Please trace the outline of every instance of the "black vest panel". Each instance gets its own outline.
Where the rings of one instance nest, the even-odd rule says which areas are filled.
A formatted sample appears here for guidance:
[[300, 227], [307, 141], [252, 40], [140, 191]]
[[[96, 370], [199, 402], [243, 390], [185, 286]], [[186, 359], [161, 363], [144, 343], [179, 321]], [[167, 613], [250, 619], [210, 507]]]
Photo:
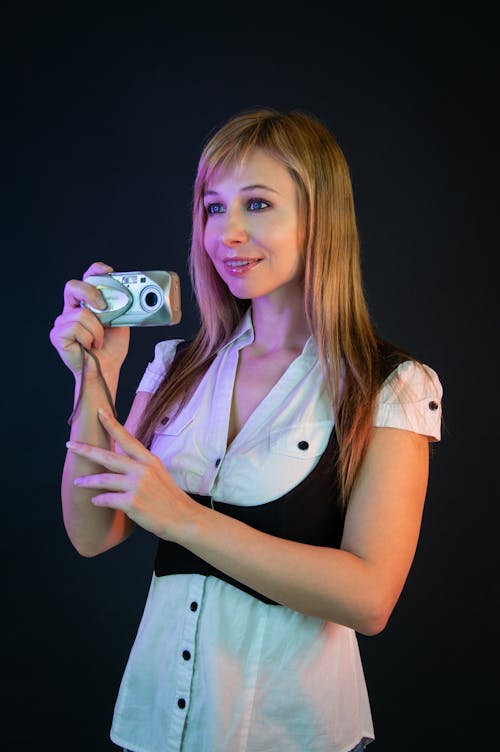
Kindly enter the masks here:
[[[332, 432], [328, 444], [317, 465], [305, 479], [282, 497], [263, 504], [252, 506], [243, 506], [217, 501], [212, 502], [213, 508], [258, 530], [281, 538], [313, 545], [339, 548], [343, 530], [343, 517], [339, 501], [339, 494], [335, 467], [338, 454], [338, 446], [334, 429]], [[217, 577], [239, 588], [266, 603], [275, 604], [271, 600], [225, 574], [179, 544], [159, 539], [154, 571], [157, 576], [194, 573]], [[191, 494], [191, 498], [207, 507], [211, 507], [211, 497]]]
[[[341, 505], [336, 466], [339, 450], [335, 430], [333, 428], [328, 444], [317, 465], [305, 479], [282, 497], [263, 504], [252, 506], [241, 506], [223, 502], [212, 501], [209, 496], [188, 494], [197, 502], [234, 518], [256, 529], [274, 536], [311, 545], [339, 548], [342, 539], [344, 520]], [[154, 570], [159, 577], [171, 574], [198, 574], [217, 577], [246, 592], [265, 603], [277, 605], [271, 600], [222, 572], [180, 545], [159, 539]], [[381, 357], [380, 366], [383, 377], [387, 376], [408, 357], [390, 345], [380, 340], [379, 344]], [[178, 351], [183, 349], [182, 344]]]

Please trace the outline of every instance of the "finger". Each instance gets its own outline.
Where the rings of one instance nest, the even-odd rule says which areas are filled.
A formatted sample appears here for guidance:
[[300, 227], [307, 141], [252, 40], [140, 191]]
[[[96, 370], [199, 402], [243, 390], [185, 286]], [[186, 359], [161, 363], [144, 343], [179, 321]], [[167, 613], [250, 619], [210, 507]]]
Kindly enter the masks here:
[[68, 441], [65, 446], [73, 453], [97, 463], [109, 470], [116, 473], [123, 473], [132, 472], [136, 466], [135, 462], [126, 455], [116, 453], [110, 450], [79, 442], [72, 441]]
[[102, 343], [104, 339], [104, 327], [96, 316], [86, 308], [73, 308], [63, 312], [54, 322], [55, 328], [63, 332], [69, 327], [80, 328], [90, 333], [95, 340]]
[[137, 439], [119, 423], [109, 411], [104, 408], [98, 408], [98, 414], [103, 426], [109, 434], [120, 446], [125, 453], [132, 459], [147, 465], [156, 459], [153, 454]]
[[50, 333], [50, 338], [52, 343], [59, 352], [68, 350], [71, 351], [77, 343], [81, 344], [85, 349], [89, 350], [93, 349], [98, 350], [102, 348], [104, 337], [99, 333], [94, 333], [77, 322], [69, 325], [65, 322], [63, 326], [56, 321], [53, 328]]
[[118, 473], [101, 473], [99, 474], [89, 475], [77, 477], [73, 480], [73, 484], [79, 487], [102, 489], [115, 492], [125, 492], [129, 490], [130, 481], [127, 475]]
[[84, 280], [89, 276], [97, 274], [105, 274], [110, 273], [114, 271], [113, 267], [101, 261], [92, 263], [90, 267], [86, 271], [83, 275]]
[[80, 308], [82, 301], [96, 308], [105, 310], [107, 306], [106, 301], [96, 286], [81, 280], [74, 279], [67, 282], [64, 289], [64, 304], [65, 308]]
[[107, 493], [103, 494], [99, 494], [91, 498], [92, 504], [99, 507], [104, 507], [126, 511], [127, 505], [127, 495], [122, 493]]

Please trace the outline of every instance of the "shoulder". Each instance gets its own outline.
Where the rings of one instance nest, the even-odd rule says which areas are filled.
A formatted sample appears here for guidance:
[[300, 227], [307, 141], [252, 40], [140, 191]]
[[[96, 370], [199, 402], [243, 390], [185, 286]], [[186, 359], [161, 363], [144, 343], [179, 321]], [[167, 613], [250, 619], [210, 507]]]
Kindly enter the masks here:
[[136, 391], [154, 392], [163, 380], [173, 361], [178, 350], [187, 344], [183, 339], [173, 339], [159, 342], [155, 347], [153, 360], [149, 363]]
[[377, 401], [374, 421], [374, 425], [378, 427], [389, 427], [405, 429], [426, 435], [433, 441], [439, 440], [441, 436], [442, 403], [443, 389], [438, 375], [433, 368], [416, 360], [408, 358], [403, 360], [396, 367], [392, 368], [382, 384]]
[[389, 373], [382, 386], [380, 397], [383, 401], [397, 401], [408, 403], [428, 398], [437, 398], [441, 399], [443, 391], [441, 383], [437, 373], [432, 367], [415, 360], [408, 359], [403, 361]]

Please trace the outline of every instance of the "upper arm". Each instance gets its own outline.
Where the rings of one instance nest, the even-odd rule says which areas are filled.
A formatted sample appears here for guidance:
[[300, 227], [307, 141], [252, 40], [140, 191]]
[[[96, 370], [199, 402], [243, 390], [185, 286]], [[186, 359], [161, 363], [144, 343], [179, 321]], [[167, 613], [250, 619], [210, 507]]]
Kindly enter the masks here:
[[144, 411], [152, 396], [152, 393], [144, 391], [137, 391], [124, 426], [131, 434], [136, 435]]
[[411, 431], [394, 428], [373, 428], [370, 442], [352, 491], [348, 504], [341, 547], [363, 559], [373, 572], [382, 611], [389, 615], [400, 594], [412, 563], [418, 541], [427, 487], [429, 454], [428, 437]]
[[147, 405], [151, 399], [154, 393], [162, 383], [174, 359], [177, 350], [179, 346], [185, 340], [177, 339], [158, 342], [155, 347], [155, 353], [153, 361], [150, 362], [139, 384], [125, 424], [125, 428], [134, 435], [136, 435], [142, 416]]
[[184, 340], [167, 340], [156, 343], [155, 350], [155, 355], [153, 361], [149, 363], [147, 368], [139, 384], [127, 418], [124, 425], [129, 432], [135, 436], [139, 427], [141, 419], [145, 409], [155, 392], [163, 381], [173, 361], [178, 345]]
[[413, 560], [418, 541], [428, 481], [429, 441], [439, 441], [440, 435], [442, 386], [435, 371], [428, 366], [412, 361], [405, 361], [389, 375], [382, 387], [377, 401], [370, 441], [351, 493], [347, 509], [341, 547], [363, 559], [371, 575], [370, 586], [382, 621], [388, 617], [402, 590]]

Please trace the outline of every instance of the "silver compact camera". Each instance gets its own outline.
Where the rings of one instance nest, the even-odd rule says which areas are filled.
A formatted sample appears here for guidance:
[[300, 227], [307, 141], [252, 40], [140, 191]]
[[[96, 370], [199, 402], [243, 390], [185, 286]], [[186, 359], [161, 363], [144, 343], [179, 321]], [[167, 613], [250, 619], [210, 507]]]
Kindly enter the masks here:
[[170, 271], [132, 271], [130, 272], [116, 272], [100, 275], [91, 275], [85, 278], [85, 282], [92, 284], [99, 289], [107, 304], [107, 309], [103, 310], [95, 308], [86, 303], [82, 303], [94, 313], [104, 325], [111, 327], [129, 326], [127, 327], [169, 325], [178, 324], [181, 318], [180, 283], [177, 273]]

